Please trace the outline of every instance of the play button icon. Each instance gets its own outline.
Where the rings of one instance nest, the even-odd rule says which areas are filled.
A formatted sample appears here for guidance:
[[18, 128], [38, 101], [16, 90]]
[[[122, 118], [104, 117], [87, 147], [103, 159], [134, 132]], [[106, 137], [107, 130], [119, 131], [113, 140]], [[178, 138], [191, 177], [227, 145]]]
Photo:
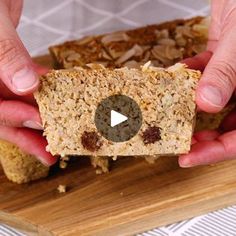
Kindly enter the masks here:
[[142, 124], [142, 114], [140, 109], [138, 105], [134, 100], [127, 96], [123, 95], [114, 95], [106, 98], [100, 102], [96, 110], [95, 115], [95, 124], [98, 131], [102, 136], [111, 141], [116, 142], [123, 142], [128, 140], [135, 136], [139, 130]]
[[128, 118], [128, 117], [123, 115], [120, 113], [113, 110], [111, 110], [111, 115], [110, 113], [111, 121], [111, 127], [113, 127], [127, 120]]

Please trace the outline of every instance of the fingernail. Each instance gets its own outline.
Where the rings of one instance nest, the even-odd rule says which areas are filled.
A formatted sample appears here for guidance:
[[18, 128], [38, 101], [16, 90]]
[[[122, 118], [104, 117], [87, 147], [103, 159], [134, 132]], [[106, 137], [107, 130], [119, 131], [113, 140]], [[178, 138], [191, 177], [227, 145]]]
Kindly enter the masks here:
[[218, 88], [210, 85], [209, 85], [202, 87], [200, 95], [203, 100], [212, 105], [217, 107], [221, 107], [223, 102], [223, 100], [221, 92]]
[[191, 167], [192, 166], [188, 158], [184, 158], [180, 160], [182, 161], [179, 162], [180, 167], [185, 168]]
[[31, 120], [27, 120], [29, 121], [25, 121], [23, 124], [24, 127], [38, 130], [43, 130], [43, 126], [38, 122], [33, 121]]
[[42, 156], [37, 156], [36, 159], [40, 161], [44, 166], [50, 167], [50, 164], [45, 161], [45, 158], [41, 157]]
[[198, 142], [197, 141], [194, 137], [193, 137], [192, 136], [191, 145], [192, 145]]
[[13, 77], [12, 79], [12, 83], [16, 90], [20, 92], [25, 92], [37, 86], [38, 82], [38, 78], [36, 73], [32, 70], [26, 67], [21, 70], [16, 72]]

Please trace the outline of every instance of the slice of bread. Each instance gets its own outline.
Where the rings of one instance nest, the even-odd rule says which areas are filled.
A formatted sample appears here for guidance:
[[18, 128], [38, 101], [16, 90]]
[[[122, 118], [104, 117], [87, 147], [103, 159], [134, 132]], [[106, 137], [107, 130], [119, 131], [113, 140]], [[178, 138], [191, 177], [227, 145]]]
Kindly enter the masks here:
[[[89, 36], [76, 40], [63, 43], [59, 45], [55, 45], [49, 48], [51, 54], [53, 59], [54, 67], [58, 69], [67, 68], [71, 68], [75, 66], [85, 66], [89, 63], [97, 63], [112, 68], [119, 68], [123, 66], [126, 66], [130, 68], [138, 68], [142, 65], [151, 60], [152, 65], [164, 67], [172, 65], [182, 59], [196, 55], [196, 54], [205, 50], [207, 41], [209, 20], [203, 17], [195, 17], [187, 20], [176, 20], [129, 30], [116, 32], [95, 36]], [[153, 156], [153, 160], [157, 160], [157, 155]], [[151, 156], [147, 156], [149, 161]]]
[[[99, 68], [91, 70], [92, 69], [77, 68], [73, 70], [64, 70], [52, 71], [45, 76], [41, 76], [41, 88], [35, 93], [35, 97], [38, 104], [44, 128], [44, 133], [48, 142], [48, 150], [54, 155], [81, 155], [104, 156], [156, 155], [169, 155], [186, 153], [190, 150], [191, 140], [195, 118], [195, 91], [196, 85], [200, 77], [200, 72], [188, 69], [182, 64], [177, 64], [167, 69], [145, 66], [141, 69], [131, 69], [125, 68], [117, 69]], [[124, 142], [113, 142], [106, 139], [97, 131], [94, 119], [96, 109], [98, 105], [103, 99], [116, 94], [126, 95], [135, 100], [142, 112], [143, 119], [141, 127], [137, 134], [129, 140]], [[152, 127], [158, 130], [159, 136], [149, 142], [147, 133]], [[90, 143], [96, 137], [96, 148], [84, 145], [83, 138], [85, 133], [89, 133], [86, 143]]]
[[9, 180], [19, 184], [30, 182], [30, 181], [39, 179], [47, 176], [49, 171], [49, 167], [45, 166], [42, 164], [32, 155], [27, 154], [20, 149], [15, 145], [5, 141], [1, 140], [0, 141], [0, 162], [2, 166], [4, 172]]

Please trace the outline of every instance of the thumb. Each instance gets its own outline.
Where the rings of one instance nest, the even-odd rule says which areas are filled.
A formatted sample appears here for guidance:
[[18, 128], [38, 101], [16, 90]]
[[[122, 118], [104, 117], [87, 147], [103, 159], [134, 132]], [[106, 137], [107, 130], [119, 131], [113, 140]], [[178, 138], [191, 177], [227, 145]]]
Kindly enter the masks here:
[[206, 67], [197, 89], [196, 101], [201, 110], [212, 113], [218, 112], [223, 109], [228, 102], [232, 95], [235, 89], [236, 83], [236, 60], [235, 62], [236, 54], [236, 49], [235, 45], [236, 37], [236, 31], [235, 27], [234, 27], [221, 36], [213, 55]]
[[34, 71], [31, 59], [19, 38], [14, 27], [13, 23], [12, 23], [6, 7], [0, 3], [0, 20], [1, 24], [0, 31], [0, 78], [10, 90], [16, 94], [21, 95], [32, 93], [37, 87], [39, 82], [37, 75]]

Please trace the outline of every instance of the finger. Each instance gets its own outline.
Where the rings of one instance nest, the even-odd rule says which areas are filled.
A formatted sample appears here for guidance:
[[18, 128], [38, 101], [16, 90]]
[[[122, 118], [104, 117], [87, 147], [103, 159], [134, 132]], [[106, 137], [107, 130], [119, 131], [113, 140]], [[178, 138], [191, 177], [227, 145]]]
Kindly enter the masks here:
[[0, 100], [0, 125], [3, 125], [17, 127], [26, 127], [34, 129], [42, 130], [43, 128], [41, 124], [41, 120], [37, 108], [28, 104], [24, 103], [20, 101], [10, 101]]
[[190, 167], [200, 165], [212, 164], [217, 162], [226, 160], [235, 159], [236, 157], [236, 131], [232, 131], [224, 134], [220, 136], [215, 140], [198, 142], [192, 146], [192, 149], [190, 153], [185, 155], [181, 155], [179, 158], [179, 165], [182, 167]]
[[235, 64], [236, 49], [234, 43], [236, 39], [236, 28], [232, 28], [232, 29], [221, 37], [218, 43], [218, 45], [214, 53], [205, 69], [202, 77], [198, 85], [196, 96], [196, 101], [199, 107], [203, 110], [207, 112], [213, 113], [218, 112], [227, 104], [231, 97], [235, 89], [236, 83], [236, 62]]
[[209, 141], [216, 139], [219, 135], [220, 136], [219, 132], [218, 132], [214, 130], [205, 130], [203, 131], [202, 131], [195, 133], [193, 137], [195, 138], [196, 142]]
[[11, 18], [12, 21], [14, 25], [14, 27], [17, 27], [18, 23], [19, 23], [20, 17], [22, 11], [23, 5], [23, 0], [16, 0], [18, 1], [14, 1], [14, 3], [8, 3], [9, 5], [9, 11]]
[[194, 137], [193, 135], [191, 142], [191, 146], [192, 145], [196, 143], [197, 143], [197, 141]]
[[220, 38], [222, 27], [222, 17], [221, 17], [226, 3], [225, 0], [220, 0], [222, 1], [216, 0], [212, 0], [211, 3], [211, 21], [208, 34], [208, 40], [207, 49], [212, 52], [215, 51], [216, 48], [218, 44], [218, 42]]
[[15, 94], [8, 89], [4, 83], [0, 80], [0, 89], [1, 97], [6, 100], [19, 100], [26, 103], [36, 106], [37, 103], [36, 102], [34, 98], [33, 94], [31, 94], [20, 96]]
[[0, 20], [1, 24], [0, 31], [0, 77], [9, 89], [13, 92], [19, 95], [27, 94], [32, 92], [37, 89], [39, 83], [37, 75], [34, 71], [31, 58], [30, 57], [19, 38], [9, 15], [8, 9], [4, 4], [4, 2], [0, 1]]
[[209, 51], [207, 51], [200, 53], [193, 57], [189, 58], [187, 58], [181, 61], [181, 62], [186, 64], [189, 68], [197, 70], [204, 71], [204, 70], [212, 55], [213, 54]]
[[223, 120], [220, 126], [220, 130], [223, 132], [226, 132], [231, 131], [236, 129], [236, 110], [234, 110], [230, 112]]
[[24, 151], [34, 156], [45, 165], [50, 166], [54, 164], [57, 160], [57, 158], [52, 156], [49, 152], [46, 151], [47, 142], [46, 141], [41, 135], [38, 131], [34, 131], [26, 128], [15, 128], [3, 126], [0, 126], [0, 139], [2, 139], [12, 143], [16, 145]]
[[50, 69], [48, 68], [35, 63], [33, 63], [33, 67], [35, 71], [38, 75], [44, 75], [49, 72]]

